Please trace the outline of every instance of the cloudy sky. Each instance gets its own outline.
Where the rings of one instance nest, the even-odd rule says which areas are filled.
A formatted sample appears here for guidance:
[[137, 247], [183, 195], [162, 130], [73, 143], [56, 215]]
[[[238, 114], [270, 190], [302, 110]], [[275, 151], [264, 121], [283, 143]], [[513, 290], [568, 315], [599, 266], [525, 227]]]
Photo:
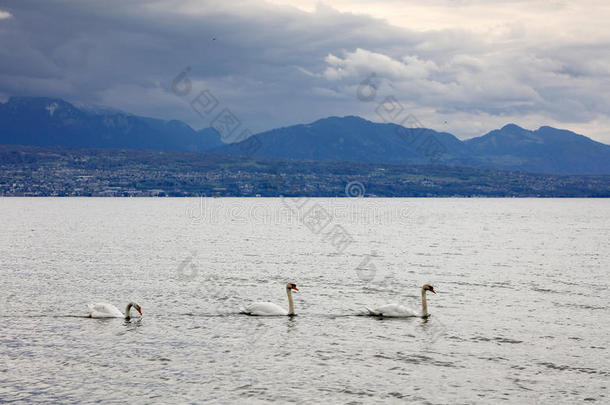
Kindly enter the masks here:
[[[181, 119], [196, 128], [206, 127], [214, 116], [196, 113], [188, 103], [205, 90], [217, 100], [219, 108], [227, 108], [253, 133], [280, 126], [309, 122], [330, 115], [356, 115], [382, 122], [376, 111], [385, 98], [392, 97], [424, 126], [451, 132], [461, 138], [476, 136], [511, 122], [533, 129], [546, 125], [570, 129], [610, 144], [610, 4], [607, 0], [560, 1], [478, 0], [432, 0], [428, 1], [388, 0], [371, 1], [357, 0], [318, 1], [302, 0], [215, 0], [103, 1], [64, 0], [58, 1], [0, 0], [0, 99], [5, 100], [12, 95], [56, 96], [78, 104], [111, 106], [132, 113], [168, 119]], [[174, 79], [185, 70], [191, 87]]]

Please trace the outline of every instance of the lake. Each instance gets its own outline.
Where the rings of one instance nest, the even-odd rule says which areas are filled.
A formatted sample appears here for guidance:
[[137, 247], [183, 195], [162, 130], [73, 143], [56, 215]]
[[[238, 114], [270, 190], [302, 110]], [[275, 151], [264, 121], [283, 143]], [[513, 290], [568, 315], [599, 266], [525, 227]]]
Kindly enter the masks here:
[[[610, 380], [610, 275], [610, 204], [604, 199], [507, 199], [237, 198], [0, 198], [0, 401], [82, 403], [102, 402], [157, 403], [406, 403], [431, 404], [462, 403], [569, 404], [577, 402], [608, 403]], [[390, 319], [367, 316], [364, 308], [396, 302], [417, 309], [421, 308], [420, 287], [431, 283], [438, 294], [428, 294], [429, 318]], [[287, 308], [285, 283], [296, 282], [300, 292], [294, 294], [296, 317], [250, 317], [239, 313], [240, 307], [254, 301], [270, 301]], [[123, 310], [130, 299], [142, 305], [143, 316], [129, 319], [88, 319], [87, 303], [108, 302]]]

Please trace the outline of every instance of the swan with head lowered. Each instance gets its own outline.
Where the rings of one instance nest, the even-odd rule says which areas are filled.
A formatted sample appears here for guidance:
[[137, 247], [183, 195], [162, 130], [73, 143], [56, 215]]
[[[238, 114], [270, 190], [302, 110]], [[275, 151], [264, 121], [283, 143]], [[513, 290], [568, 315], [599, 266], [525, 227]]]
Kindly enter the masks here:
[[418, 312], [399, 304], [388, 304], [374, 309], [366, 308], [369, 313], [369, 315], [385, 317], [418, 317], [425, 318], [429, 317], [427, 309], [426, 292], [429, 291], [435, 294], [436, 293], [432, 285], [428, 284], [424, 284], [421, 289], [422, 303], [422, 310], [420, 314]]
[[142, 314], [141, 306], [134, 302], [129, 302], [126, 307], [124, 315], [121, 311], [113, 305], [108, 303], [104, 303], [88, 304], [89, 312], [88, 318], [122, 318], [129, 319], [131, 318], [130, 313], [132, 307], [138, 311], [141, 316]]
[[257, 302], [250, 304], [243, 308], [239, 311], [244, 314], [256, 316], [290, 316], [294, 315], [294, 306], [292, 296], [292, 290], [299, 291], [295, 283], [287, 283], [285, 287], [289, 306], [287, 310], [271, 302]]

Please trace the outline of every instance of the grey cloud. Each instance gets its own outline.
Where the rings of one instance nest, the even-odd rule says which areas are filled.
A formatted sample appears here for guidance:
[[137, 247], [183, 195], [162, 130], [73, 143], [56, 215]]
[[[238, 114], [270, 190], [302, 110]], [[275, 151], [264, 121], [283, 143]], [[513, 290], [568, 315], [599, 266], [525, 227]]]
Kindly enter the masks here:
[[[536, 115], [560, 122], [584, 122], [600, 116], [608, 117], [609, 103], [607, 44], [564, 45], [559, 43], [545, 49], [529, 48], [527, 43], [492, 43], [470, 32], [455, 30], [417, 32], [391, 26], [381, 20], [337, 11], [321, 6], [313, 13], [251, 1], [223, 2], [122, 1], [88, 2], [66, 0], [58, 2], [26, 1], [0, 2], [0, 10], [7, 10], [13, 17], [0, 19], [0, 94], [57, 96], [80, 103], [105, 104], [135, 113], [184, 120], [199, 128], [210, 124], [191, 110], [187, 102], [171, 92], [171, 82], [188, 65], [195, 90], [210, 89], [225, 107], [230, 108], [253, 132], [332, 115], [359, 114], [371, 117], [374, 107], [357, 99], [355, 89], [368, 74], [376, 71], [380, 81], [379, 94], [392, 94], [407, 104], [434, 110], [439, 114], [480, 116]], [[184, 7], [195, 7], [193, 12], [185, 12]]]

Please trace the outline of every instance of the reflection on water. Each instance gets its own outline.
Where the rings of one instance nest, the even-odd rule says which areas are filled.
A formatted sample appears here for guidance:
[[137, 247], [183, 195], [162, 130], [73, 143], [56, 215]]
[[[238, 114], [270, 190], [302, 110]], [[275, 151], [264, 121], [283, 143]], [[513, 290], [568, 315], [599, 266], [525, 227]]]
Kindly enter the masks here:
[[[607, 402], [610, 357], [607, 343], [608, 323], [610, 207], [605, 200], [467, 199], [312, 199], [332, 216], [332, 225], [342, 227], [354, 241], [342, 251], [296, 216], [291, 221], [275, 219], [294, 214], [278, 199], [4, 199], [0, 199], [0, 272], [0, 401], [81, 403], [86, 402], [174, 403], [195, 402], [242, 403], [247, 401], [312, 403], [541, 403]], [[439, 294], [427, 298], [431, 318], [387, 319], [365, 316], [364, 307], [396, 302], [415, 309], [421, 308], [420, 287], [431, 282]], [[296, 317], [251, 317], [237, 313], [244, 303], [267, 300], [285, 306], [284, 284], [295, 281], [301, 291], [294, 296]], [[127, 319], [86, 319], [88, 302], [122, 303], [133, 299], [142, 305], [144, 316]]]

